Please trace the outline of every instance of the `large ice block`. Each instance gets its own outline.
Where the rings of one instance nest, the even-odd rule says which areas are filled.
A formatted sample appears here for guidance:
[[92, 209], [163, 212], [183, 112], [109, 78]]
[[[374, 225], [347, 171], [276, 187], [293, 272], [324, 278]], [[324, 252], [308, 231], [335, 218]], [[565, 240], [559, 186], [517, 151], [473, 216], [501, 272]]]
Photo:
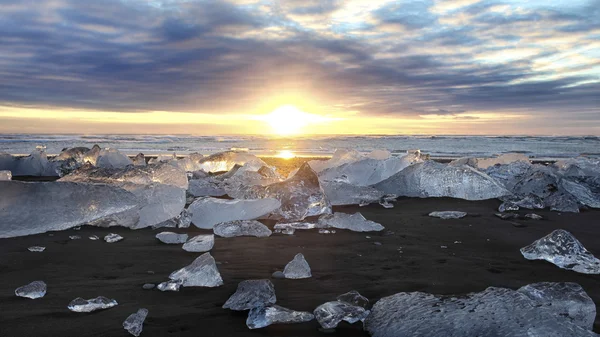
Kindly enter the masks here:
[[373, 186], [386, 193], [395, 194], [399, 196], [418, 197], [424, 198], [429, 197], [449, 197], [470, 200], [481, 200], [497, 198], [511, 193], [494, 179], [484, 173], [477, 170], [469, 166], [451, 166], [431, 161], [422, 162], [410, 166], [389, 178]]
[[314, 315], [308, 312], [295, 311], [276, 305], [271, 305], [267, 306], [262, 306], [250, 309], [246, 323], [249, 329], [259, 329], [274, 324], [293, 324], [311, 321], [314, 319]]
[[188, 212], [192, 213], [192, 222], [197, 228], [211, 229], [218, 223], [240, 220], [252, 220], [266, 215], [278, 209], [282, 205], [279, 201], [271, 198], [247, 200], [231, 200], [212, 198], [200, 198], [196, 200], [188, 207]]
[[365, 219], [361, 213], [350, 214], [339, 212], [337, 212], [331, 215], [324, 215], [320, 217], [318, 221], [319, 225], [323, 228], [329, 227], [330, 228], [347, 229], [353, 231], [360, 232], [377, 231], [381, 231], [385, 229], [381, 224]]
[[243, 311], [262, 307], [276, 303], [276, 296], [273, 283], [267, 279], [261, 279], [259, 280], [246, 280], [239, 283], [235, 293], [229, 298], [223, 306], [224, 309], [228, 309], [236, 311]]
[[120, 188], [104, 185], [94, 185], [74, 183], [41, 182], [31, 183], [14, 181], [1, 181], [0, 186], [0, 238], [14, 237], [67, 229], [91, 222], [101, 222], [108, 219], [116, 225], [132, 226], [140, 219], [137, 210], [139, 199], [133, 194]]
[[4, 153], [0, 153], [0, 170], [12, 171], [12, 176], [55, 176], [58, 174], [52, 170], [52, 166], [50, 165], [45, 152], [42, 150], [35, 149], [29, 156], [19, 157]]
[[214, 234], [223, 237], [227, 238], [243, 236], [251, 236], [261, 238], [270, 236], [272, 232], [269, 228], [260, 222], [255, 220], [237, 220], [235, 221], [225, 222], [217, 224], [213, 227]]
[[108, 149], [101, 150], [98, 155], [95, 166], [102, 168], [124, 168], [129, 165], [133, 165], [133, 162], [125, 155], [120, 152], [116, 149], [110, 148], [106, 148]]
[[168, 279], [182, 281], [182, 286], [187, 287], [197, 286], [202, 287], [217, 287], [223, 285], [223, 281], [217, 267], [214, 259], [210, 253], [205, 253], [197, 258], [189, 265], [170, 274]]
[[600, 274], [600, 261], [588, 251], [583, 246], [573, 235], [565, 230], [559, 229], [525, 247], [521, 248], [521, 252], [524, 257], [529, 260], [545, 260], [554, 264], [561, 268], [587, 274]]

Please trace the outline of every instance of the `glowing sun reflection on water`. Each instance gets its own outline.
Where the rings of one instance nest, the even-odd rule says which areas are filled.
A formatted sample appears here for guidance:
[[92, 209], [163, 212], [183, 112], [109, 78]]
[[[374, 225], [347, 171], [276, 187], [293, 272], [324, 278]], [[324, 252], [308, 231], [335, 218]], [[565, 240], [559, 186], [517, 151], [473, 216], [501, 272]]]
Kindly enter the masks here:
[[281, 150], [276, 156], [276, 157], [284, 159], [288, 159], [295, 158], [295, 155], [292, 151], [288, 150]]

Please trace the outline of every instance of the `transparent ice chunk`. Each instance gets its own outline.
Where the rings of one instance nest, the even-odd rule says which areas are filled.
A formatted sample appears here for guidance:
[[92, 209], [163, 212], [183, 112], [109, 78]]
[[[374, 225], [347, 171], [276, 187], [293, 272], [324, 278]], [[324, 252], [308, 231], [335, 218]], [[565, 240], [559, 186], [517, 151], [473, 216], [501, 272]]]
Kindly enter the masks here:
[[377, 231], [381, 231], [385, 228], [381, 224], [365, 219], [361, 213], [350, 214], [338, 212], [331, 215], [324, 215], [320, 217], [318, 221], [319, 225], [323, 228], [328, 228], [347, 229], [353, 231], [360, 232]]
[[215, 198], [199, 198], [189, 206], [188, 210], [192, 215], [192, 222], [197, 228], [212, 229], [217, 223], [239, 220], [252, 220], [266, 215], [279, 208], [281, 204], [278, 200], [269, 198], [263, 199], [240, 200], [236, 199], [232, 200], [219, 199]]
[[308, 278], [312, 277], [310, 266], [301, 253], [298, 253], [293, 260], [288, 263], [285, 267], [283, 271], [285, 278], [290, 279], [301, 279]]
[[111, 308], [118, 305], [117, 301], [113, 299], [109, 299], [103, 296], [98, 297], [87, 300], [79, 297], [70, 302], [68, 306], [68, 309], [74, 312], [92, 312], [97, 310], [101, 310]]
[[367, 309], [369, 305], [369, 300], [365, 297], [361, 295], [358, 291], [354, 290], [353, 290], [349, 292], [338, 296], [336, 300], [344, 302]]
[[136, 337], [140, 335], [143, 329], [143, 324], [148, 314], [148, 309], [142, 308], [136, 312], [127, 317], [123, 324], [124, 329], [128, 331], [132, 335]]
[[187, 287], [191, 287], [195, 286], [202, 287], [217, 287], [223, 285], [223, 281], [220, 274], [215, 261], [210, 253], [205, 253], [197, 258], [189, 265], [174, 272], [169, 275], [169, 279], [182, 281], [182, 286]]
[[364, 320], [369, 315], [370, 311], [360, 306], [356, 306], [346, 302], [340, 301], [331, 301], [333, 302], [328, 302], [321, 305], [316, 308], [313, 313], [322, 328], [327, 329], [331, 329], [336, 328], [341, 321], [345, 321], [351, 324]]
[[314, 315], [308, 312], [295, 311], [276, 305], [271, 305], [267, 306], [263, 306], [250, 309], [246, 324], [251, 329], [259, 329], [274, 324], [292, 324], [306, 322], [310, 321], [314, 319]]
[[112, 233], [110, 233], [104, 237], [104, 241], [108, 243], [114, 243], [123, 240], [123, 237], [118, 234]]
[[199, 235], [194, 237], [190, 239], [184, 244], [182, 248], [186, 251], [191, 252], [208, 252], [213, 248], [214, 244], [214, 235], [210, 234], [211, 235]]
[[128, 157], [120, 152], [116, 149], [110, 148], [106, 148], [108, 149], [101, 150], [98, 156], [96, 161], [95, 166], [102, 168], [123, 168], [129, 165], [132, 165], [133, 163]]
[[455, 211], [437, 211], [429, 213], [430, 218], [431, 217], [435, 217], [443, 219], [459, 219], [464, 217], [467, 216], [467, 212]]
[[35, 281], [20, 287], [15, 290], [15, 295], [19, 297], [29, 298], [32, 299], [36, 299], [41, 298], [45, 296], [47, 290], [47, 286], [45, 282], [41, 281]]
[[160, 291], [179, 291], [180, 287], [182, 286], [183, 282], [182, 280], [171, 280], [164, 282], [160, 283], [157, 287]]
[[47, 247], [35, 246], [33, 246], [28, 248], [28, 250], [31, 252], [43, 252], [46, 248]]
[[269, 237], [272, 233], [270, 229], [266, 226], [258, 221], [254, 220], [240, 220], [238, 221], [224, 222], [215, 225], [213, 229], [215, 235], [228, 238], [233, 237], [245, 236], [264, 237]]
[[158, 233], [155, 237], [160, 241], [166, 244], [181, 244], [186, 242], [188, 238], [188, 234], [179, 234], [172, 232], [160, 232], [162, 233]]
[[261, 279], [259, 280], [247, 280], [239, 283], [236, 291], [226, 302], [223, 306], [224, 309], [228, 309], [236, 311], [243, 311], [262, 307], [276, 303], [276, 297], [273, 283], [267, 279]]

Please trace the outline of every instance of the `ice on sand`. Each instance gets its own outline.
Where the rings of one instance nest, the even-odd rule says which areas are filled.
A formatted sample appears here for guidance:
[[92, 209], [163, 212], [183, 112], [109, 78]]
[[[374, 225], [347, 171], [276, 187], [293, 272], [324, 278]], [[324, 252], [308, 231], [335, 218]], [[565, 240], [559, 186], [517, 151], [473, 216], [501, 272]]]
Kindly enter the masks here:
[[276, 305], [271, 305], [267, 306], [252, 308], [249, 313], [245, 324], [251, 329], [257, 329], [266, 327], [273, 324], [293, 324], [307, 322], [314, 319], [314, 315], [308, 312], [295, 311]]
[[467, 212], [455, 211], [436, 211], [429, 213], [430, 218], [431, 217], [435, 217], [443, 219], [459, 219], [464, 217], [467, 216]]
[[281, 204], [278, 200], [269, 198], [252, 200], [229, 200], [213, 198], [201, 198], [194, 201], [188, 208], [188, 212], [192, 213], [192, 222], [197, 228], [211, 229], [218, 223], [240, 220], [252, 220], [268, 214], [279, 208]]
[[194, 237], [190, 239], [184, 244], [182, 248], [186, 251], [191, 252], [208, 252], [213, 248], [214, 244], [214, 235], [210, 234], [211, 235], [199, 235]]
[[587, 274], [600, 274], [600, 261], [588, 251], [583, 246], [572, 234], [565, 230], [559, 229], [525, 247], [521, 248], [521, 252], [524, 257], [529, 260], [545, 260], [552, 263], [561, 268]]
[[223, 281], [217, 267], [214, 259], [210, 253], [205, 253], [197, 258], [189, 265], [183, 268], [173, 272], [169, 275], [169, 279], [182, 281], [182, 286], [187, 287], [191, 287], [195, 286], [202, 287], [217, 287], [223, 285]]
[[353, 305], [362, 307], [366, 309], [368, 308], [369, 304], [369, 300], [365, 297], [361, 295], [358, 291], [354, 290], [353, 290], [349, 292], [338, 296], [337, 299], [339, 301], [345, 302]]
[[128, 331], [132, 335], [136, 337], [140, 335], [143, 329], [143, 324], [148, 314], [148, 309], [142, 308], [136, 312], [127, 317], [123, 324], [124, 329]]
[[113, 299], [109, 299], [103, 296], [100, 296], [95, 298], [87, 300], [79, 297], [70, 302], [68, 306], [68, 309], [74, 312], [92, 312], [97, 310], [101, 310], [111, 308], [118, 305], [117, 301]]
[[252, 236], [261, 238], [264, 237], [269, 237], [273, 232], [266, 226], [258, 221], [254, 220], [239, 220], [237, 221], [225, 222], [215, 225], [213, 229], [215, 235], [228, 238], [232, 237], [247, 236]]
[[46, 248], [47, 247], [37, 246], [33, 246], [28, 248], [28, 250], [31, 252], [43, 252]]
[[260, 280], [247, 280], [239, 283], [236, 291], [226, 302], [223, 306], [224, 309], [228, 309], [236, 311], [243, 311], [262, 307], [276, 303], [276, 297], [273, 283], [267, 279], [262, 279]]
[[110, 233], [104, 237], [104, 241], [108, 243], [114, 243], [123, 240], [123, 237], [118, 234], [112, 233]]
[[32, 299], [36, 299], [41, 298], [45, 296], [47, 290], [47, 286], [45, 282], [41, 281], [35, 281], [20, 287], [15, 290], [15, 296], [22, 297]]
[[102, 168], [123, 168], [129, 165], [133, 165], [133, 162], [125, 155], [120, 152], [116, 149], [110, 148], [106, 148], [108, 149], [101, 150], [98, 156], [96, 161], [95, 166]]
[[333, 181], [321, 180], [321, 185], [327, 198], [332, 206], [349, 205], [362, 205], [380, 202], [385, 195], [385, 193], [369, 186], [358, 186], [342, 181]]
[[338, 212], [331, 215], [324, 215], [319, 218], [318, 222], [321, 227], [328, 228], [328, 227], [340, 229], [347, 229], [353, 231], [360, 232], [377, 231], [381, 231], [385, 229], [381, 224], [365, 219], [361, 213], [350, 214]]
[[267, 164], [259, 158], [251, 154], [242, 152], [229, 151], [210, 155], [212, 156], [205, 157], [198, 161], [198, 163], [194, 171], [203, 170], [206, 172], [224, 172], [229, 171], [236, 165], [244, 166], [250, 170], [256, 171]]
[[179, 234], [171, 232], [160, 232], [162, 233], [158, 233], [155, 237], [160, 241], [166, 244], [181, 244], [186, 242], [188, 238], [188, 234]]
[[35, 149], [29, 156], [23, 157], [19, 157], [4, 153], [0, 153], [0, 170], [5, 171], [10, 171], [12, 176], [57, 176], [57, 173], [53, 169], [52, 165], [50, 165], [45, 152], [41, 150]]
[[8, 170], [1, 170], [0, 173], [0, 181], [8, 181], [12, 180], [12, 172]]
[[180, 288], [183, 282], [182, 280], [172, 280], [160, 283], [157, 287], [160, 291], [179, 291]]
[[538, 284], [516, 290], [491, 287], [479, 293], [471, 293], [460, 297], [442, 296], [419, 292], [400, 293], [380, 299], [373, 307], [369, 316], [365, 321], [365, 329], [374, 337], [386, 337], [421, 336], [425, 337], [500, 336], [527, 336], [550, 337], [577, 336], [598, 336], [589, 330], [589, 320], [580, 318], [588, 314], [582, 314], [590, 311], [593, 304], [583, 298], [588, 296], [579, 287], [575, 287], [547, 284]]
[[130, 192], [113, 186], [47, 182], [33, 183], [14, 181], [2, 181], [0, 185], [0, 238], [29, 235], [58, 230], [64, 230], [84, 224], [105, 219], [111, 219], [115, 225], [131, 226], [138, 221], [139, 215], [135, 212], [130, 212], [138, 206], [138, 198]]
[[293, 260], [288, 263], [285, 267], [283, 273], [286, 279], [301, 279], [308, 278], [312, 277], [310, 266], [301, 253], [298, 253]]
[[318, 322], [325, 329], [331, 329], [336, 328], [341, 321], [345, 321], [351, 324], [364, 320], [369, 315], [370, 311], [365, 309], [365, 308], [341, 301], [331, 301], [333, 302], [328, 302], [321, 305], [316, 308], [313, 313]]

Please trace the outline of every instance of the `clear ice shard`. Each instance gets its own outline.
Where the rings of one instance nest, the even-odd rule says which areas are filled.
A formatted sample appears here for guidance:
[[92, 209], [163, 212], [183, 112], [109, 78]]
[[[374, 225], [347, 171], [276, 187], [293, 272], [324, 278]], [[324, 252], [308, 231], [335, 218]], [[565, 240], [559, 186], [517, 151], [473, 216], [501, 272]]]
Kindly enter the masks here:
[[32, 299], [36, 299], [41, 298], [45, 296], [47, 290], [47, 286], [45, 282], [41, 281], [35, 281], [20, 287], [15, 290], [15, 296], [22, 297]]
[[370, 311], [360, 306], [353, 305], [349, 303], [341, 301], [330, 301], [319, 306], [312, 312], [323, 329], [331, 329], [336, 328], [341, 321], [345, 321], [351, 324], [364, 320], [369, 315]]
[[295, 311], [276, 305], [271, 305], [267, 306], [252, 308], [249, 313], [245, 324], [251, 329], [257, 329], [266, 327], [273, 324], [293, 324], [307, 322], [314, 319], [314, 315], [308, 312]]
[[281, 207], [281, 203], [277, 200], [272, 198], [249, 200], [241, 200], [237, 199], [231, 200], [212, 198], [200, 198], [196, 200], [188, 207], [188, 212], [192, 213], [192, 222], [197, 228], [212, 229], [217, 223], [239, 220], [252, 220], [266, 215]]
[[552, 263], [561, 268], [585, 274], [600, 274], [600, 261], [588, 251], [583, 246], [572, 234], [567, 231], [559, 229], [525, 247], [521, 248], [521, 252], [524, 257], [529, 260], [545, 260]]
[[28, 250], [31, 252], [43, 252], [46, 248], [47, 247], [37, 246], [33, 246], [28, 248]]
[[249, 309], [264, 307], [276, 303], [276, 296], [273, 283], [267, 279], [261, 279], [257, 280], [246, 280], [239, 283], [235, 293], [229, 298], [223, 306], [224, 309], [228, 309], [238, 311], [251, 310]]
[[223, 188], [218, 180], [212, 177], [207, 177], [200, 179], [193, 179], [189, 181], [188, 193], [195, 197], [218, 197], [226, 195], [227, 191]]
[[542, 220], [543, 218], [543, 217], [537, 214], [533, 213], [528, 213], [530, 214], [526, 214], [525, 217], [526, 218], [534, 220]]
[[199, 235], [194, 237], [190, 239], [184, 244], [182, 248], [186, 251], [191, 252], [208, 252], [213, 248], [214, 244], [214, 234], [208, 235]]
[[353, 290], [349, 292], [338, 296], [337, 299], [339, 301], [344, 302], [367, 309], [369, 305], [369, 300], [365, 297], [361, 295], [358, 291], [354, 290]]
[[373, 186], [386, 193], [395, 194], [399, 196], [416, 197], [426, 198], [429, 197], [449, 197], [470, 200], [481, 200], [497, 198], [511, 193], [507, 190], [494, 179], [484, 173], [465, 165], [456, 167], [443, 164], [432, 161], [421, 162], [410, 166], [389, 178]]
[[138, 337], [141, 333], [143, 329], [143, 324], [148, 314], [148, 310], [144, 308], [140, 308], [137, 312], [130, 315], [123, 323], [123, 328], [128, 331], [132, 335]]
[[210, 253], [205, 253], [194, 260], [190, 265], [173, 272], [169, 275], [169, 279], [182, 281], [182, 286], [187, 287], [191, 287], [195, 286], [202, 287], [217, 287], [223, 285], [223, 281], [220, 274], [215, 261]]
[[[543, 284], [528, 289], [522, 288], [516, 291], [510, 289], [490, 287], [483, 291], [455, 297], [434, 295], [420, 292], [400, 293], [380, 299], [373, 307], [369, 316], [365, 321], [365, 329], [373, 337], [426, 337], [500, 336], [521, 337], [566, 337], [598, 336], [589, 329], [589, 323], [579, 319], [581, 313], [587, 310], [580, 307], [590, 305], [582, 300], [581, 289]], [[554, 292], [560, 289], [574, 292], [558, 294]]]
[[95, 166], [102, 168], [123, 168], [129, 165], [132, 165], [133, 163], [128, 157], [117, 150], [118, 149], [106, 148], [108, 149], [101, 150], [98, 155]]
[[132, 160], [134, 166], [145, 166], [147, 165], [144, 154], [142, 153], [137, 154]]
[[180, 244], [185, 243], [188, 239], [188, 234], [179, 234], [171, 232], [160, 232], [162, 233], [158, 233], [155, 237], [160, 241], [166, 244]]
[[314, 216], [331, 213], [331, 205], [327, 199], [316, 174], [306, 162], [300, 168], [295, 175], [284, 181], [271, 184], [266, 186], [256, 185], [241, 189], [235, 194], [229, 193], [232, 197], [247, 199], [252, 199], [271, 198], [281, 201], [281, 207], [274, 211], [269, 217], [275, 219], [284, 219], [290, 221], [298, 221], [310, 216]]
[[318, 222], [321, 228], [329, 228], [346, 229], [357, 232], [381, 231], [385, 229], [381, 224], [365, 219], [361, 213], [350, 214], [337, 212], [331, 215], [324, 215], [319, 218]]
[[347, 182], [341, 181], [329, 181], [320, 179], [321, 185], [327, 198], [332, 206], [348, 205], [367, 204], [380, 202], [385, 195], [385, 193], [369, 186], [361, 186], [353, 185]]
[[112, 233], [110, 233], [104, 237], [104, 241], [108, 243], [114, 243], [123, 240], [123, 237], [118, 234]]
[[251, 154], [242, 152], [229, 151], [227, 152], [217, 153], [200, 159], [194, 171], [203, 170], [206, 172], [224, 172], [229, 171], [236, 165], [245, 166], [248, 170], [256, 171], [267, 164], [259, 158]]
[[274, 225], [274, 229], [279, 230], [288, 230], [286, 229], [300, 230], [313, 229], [318, 227], [318, 225], [313, 223], [301, 222], [294, 222], [292, 223], [279, 223]]
[[214, 226], [213, 230], [215, 235], [227, 238], [243, 236], [250, 236], [262, 238], [263, 237], [269, 237], [273, 232], [266, 226], [260, 222], [255, 220], [239, 220], [237, 221], [233, 221], [220, 223]]
[[464, 217], [467, 216], [467, 212], [455, 211], [436, 211], [429, 213], [430, 218], [431, 217], [435, 217], [443, 219], [459, 219]]
[[196, 153], [192, 153], [180, 159], [179, 159], [175, 162], [171, 163], [173, 164], [187, 172], [192, 172], [197, 171], [201, 169], [200, 164], [204, 157], [202, 154]]
[[33, 183], [14, 181], [1, 181], [0, 186], [0, 238], [30, 235], [52, 231], [69, 229], [86, 223], [108, 219], [112, 219], [116, 225], [130, 226], [138, 220], [138, 214], [130, 212], [137, 207], [138, 199], [132, 193], [116, 187], [103, 185], [91, 185], [74, 183], [39, 182]]
[[103, 296], [100, 296], [95, 298], [87, 300], [79, 297], [70, 302], [68, 306], [68, 309], [74, 312], [92, 312], [98, 310], [106, 309], [111, 308], [118, 305], [117, 301], [113, 299], [109, 299]]
[[12, 172], [8, 170], [1, 170], [0, 173], [0, 181], [8, 181], [12, 180]]
[[285, 278], [290, 279], [301, 279], [308, 278], [312, 277], [310, 266], [302, 254], [298, 253], [285, 267], [283, 271]]
[[182, 280], [172, 280], [160, 283], [157, 287], [160, 291], [179, 291], [180, 288], [183, 282]]
[[309, 161], [309, 164], [314, 171], [318, 173], [324, 170], [340, 166], [344, 164], [358, 161], [365, 158], [362, 154], [355, 150], [337, 149], [331, 158], [327, 160], [315, 160]]

